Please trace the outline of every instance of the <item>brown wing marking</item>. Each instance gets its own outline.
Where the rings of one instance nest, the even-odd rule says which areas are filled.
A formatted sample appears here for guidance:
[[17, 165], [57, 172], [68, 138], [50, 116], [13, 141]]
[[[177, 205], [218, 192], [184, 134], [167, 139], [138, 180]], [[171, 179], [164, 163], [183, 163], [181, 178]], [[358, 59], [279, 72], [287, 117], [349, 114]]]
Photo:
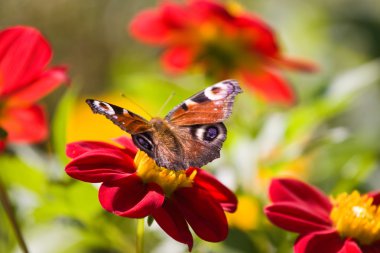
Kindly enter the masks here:
[[101, 101], [91, 99], [87, 99], [86, 102], [90, 107], [94, 113], [103, 115], [110, 120], [116, 125], [120, 127], [123, 130], [131, 134], [135, 134], [148, 131], [152, 128], [148, 121], [141, 117], [125, 109], [115, 105]]
[[232, 111], [235, 96], [243, 91], [241, 89], [237, 82], [233, 80], [226, 80], [211, 86], [189, 98], [175, 108], [164, 118], [174, 124], [181, 126], [199, 124], [209, 124], [223, 121], [229, 117]]

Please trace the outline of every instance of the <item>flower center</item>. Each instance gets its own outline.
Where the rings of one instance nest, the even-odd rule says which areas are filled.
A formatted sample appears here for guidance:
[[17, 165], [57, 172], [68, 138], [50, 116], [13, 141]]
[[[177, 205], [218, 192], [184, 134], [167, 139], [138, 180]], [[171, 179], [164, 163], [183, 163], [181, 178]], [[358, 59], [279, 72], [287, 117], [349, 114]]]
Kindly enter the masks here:
[[334, 199], [332, 199], [333, 207], [330, 216], [334, 226], [340, 234], [341, 236], [348, 237], [355, 239], [360, 243], [364, 245], [369, 245], [378, 240], [380, 240], [380, 207], [372, 204], [373, 202], [373, 198], [366, 195], [361, 195], [356, 191], [350, 194], [344, 193], [339, 195]]
[[139, 150], [136, 155], [134, 161], [135, 165], [137, 169], [137, 175], [146, 183], [154, 182], [158, 184], [168, 196], [178, 188], [183, 187], [191, 187], [194, 179], [196, 175], [197, 171], [195, 170], [188, 176], [186, 175], [185, 170], [181, 170], [177, 171], [166, 169], [167, 168], [157, 166], [154, 160], [149, 157], [145, 152]]

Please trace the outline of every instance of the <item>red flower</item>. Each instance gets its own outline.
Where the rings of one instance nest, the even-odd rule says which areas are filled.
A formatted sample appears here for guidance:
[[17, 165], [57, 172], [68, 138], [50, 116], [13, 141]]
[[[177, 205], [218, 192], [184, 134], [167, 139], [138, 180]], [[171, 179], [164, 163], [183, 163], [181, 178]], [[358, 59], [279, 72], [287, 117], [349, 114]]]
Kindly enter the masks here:
[[73, 159], [66, 167], [67, 174], [74, 178], [90, 183], [102, 182], [99, 192], [99, 200], [104, 209], [117, 215], [132, 218], [142, 218], [148, 216], [152, 216], [163, 230], [177, 241], [187, 244], [190, 251], [193, 244], [193, 239], [188, 226], [189, 225], [199, 237], [207, 241], [216, 242], [224, 240], [228, 232], [228, 225], [224, 211], [231, 212], [236, 211], [237, 201], [235, 195], [210, 174], [200, 169], [190, 168], [185, 171], [174, 171], [158, 167], [144, 152], [138, 151], [129, 139], [122, 137], [116, 141], [124, 147], [120, 148], [103, 142], [77, 142], [67, 145], [67, 155]]
[[233, 77], [241, 80], [251, 89], [270, 101], [289, 104], [295, 101], [294, 95], [289, 85], [277, 70], [281, 67], [304, 71], [313, 71], [317, 68], [313, 64], [298, 60], [290, 59], [283, 56], [279, 48], [274, 34], [270, 27], [258, 17], [248, 13], [212, 0], [189, 0], [182, 4], [165, 1], [157, 8], [145, 10], [138, 14], [132, 21], [130, 25], [130, 31], [133, 36], [143, 42], [163, 47], [164, 51], [161, 58], [164, 68], [170, 72], [178, 73], [193, 67], [201, 69], [219, 80]]
[[46, 68], [52, 56], [52, 52], [48, 43], [36, 29], [30, 27], [18, 26], [0, 31], [0, 128], [7, 133], [6, 142], [23, 143], [35, 143], [44, 140], [48, 134], [47, 122], [44, 110], [41, 106], [36, 104], [36, 101], [51, 92], [63, 82], [67, 80], [66, 71], [63, 67]]
[[269, 195], [273, 203], [265, 208], [265, 212], [269, 220], [274, 224], [286, 230], [300, 234], [295, 244], [294, 249], [295, 253], [318, 253], [322, 252], [331, 253], [380, 253], [380, 193], [367, 194], [361, 195], [356, 191], [350, 194], [344, 193], [331, 200], [317, 189], [311, 186], [296, 180], [288, 179], [277, 179], [272, 181], [269, 191]]

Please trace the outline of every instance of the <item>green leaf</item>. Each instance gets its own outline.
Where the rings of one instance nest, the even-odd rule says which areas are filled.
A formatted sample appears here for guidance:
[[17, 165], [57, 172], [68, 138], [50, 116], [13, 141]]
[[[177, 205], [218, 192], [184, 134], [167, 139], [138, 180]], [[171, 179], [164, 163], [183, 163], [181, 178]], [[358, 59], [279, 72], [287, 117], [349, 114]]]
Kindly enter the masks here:
[[0, 165], [1, 163], [0, 174], [1, 180], [7, 185], [16, 185], [24, 187], [35, 192], [41, 193], [46, 187], [47, 183], [47, 179], [45, 174], [41, 171], [35, 168], [33, 168], [26, 164], [17, 157], [4, 154], [0, 156]]

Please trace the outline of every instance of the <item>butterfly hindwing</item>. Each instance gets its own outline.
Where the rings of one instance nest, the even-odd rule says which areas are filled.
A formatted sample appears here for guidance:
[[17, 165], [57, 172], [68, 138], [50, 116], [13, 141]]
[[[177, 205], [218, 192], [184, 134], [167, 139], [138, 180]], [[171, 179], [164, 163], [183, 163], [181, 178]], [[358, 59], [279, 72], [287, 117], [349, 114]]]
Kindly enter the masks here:
[[162, 137], [159, 133], [154, 138], [157, 144], [155, 147], [154, 155], [156, 162], [159, 166], [174, 170], [186, 169], [190, 167], [200, 167], [212, 161], [220, 156], [220, 150], [224, 141], [225, 141], [227, 132], [223, 123], [215, 123], [217, 124], [197, 125], [178, 127], [172, 128], [172, 138], [166, 135]]
[[101, 101], [90, 99], [85, 100], [89, 105], [94, 113], [102, 114], [123, 130], [131, 134], [135, 134], [151, 130], [151, 126], [148, 121], [141, 117], [121, 107], [108, 103]]
[[235, 80], [226, 80], [211, 86], [189, 98], [175, 108], [164, 118], [173, 124], [178, 125], [188, 125], [209, 124], [221, 122], [228, 118], [231, 114], [235, 96], [243, 91]]

